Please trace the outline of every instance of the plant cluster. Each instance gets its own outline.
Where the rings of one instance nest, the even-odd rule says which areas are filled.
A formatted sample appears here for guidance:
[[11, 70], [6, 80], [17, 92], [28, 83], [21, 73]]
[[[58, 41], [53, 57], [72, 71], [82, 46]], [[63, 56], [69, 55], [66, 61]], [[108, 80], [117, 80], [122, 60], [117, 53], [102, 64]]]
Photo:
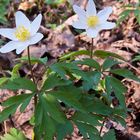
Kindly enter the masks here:
[[[46, 65], [47, 59], [41, 58], [35, 58], [30, 56], [30, 52], [29, 45], [35, 44], [40, 41], [43, 37], [42, 33], [37, 33], [38, 29], [39, 29], [42, 17], [40, 13], [31, 23], [21, 11], [16, 12], [16, 28], [12, 29], [0, 29], [0, 34], [12, 40], [1, 48], [0, 47], [0, 52], [5, 53], [16, 50], [17, 55], [27, 48], [28, 52], [28, 57], [21, 57], [18, 64], [16, 64], [10, 74], [10, 77], [4, 77], [0, 78], [0, 85], [1, 89], [8, 89], [14, 91], [22, 89], [26, 90], [24, 94], [18, 94], [8, 99], [1, 104], [5, 108], [0, 114], [0, 123], [6, 120], [9, 116], [14, 114], [18, 108], [22, 112], [24, 112], [26, 108], [31, 101], [34, 101], [34, 113], [32, 119], [32, 124], [34, 127], [33, 139], [38, 140], [52, 140], [55, 138], [58, 140], [64, 139], [67, 135], [71, 135], [74, 129], [74, 126], [76, 126], [85, 139], [98, 140], [116, 140], [114, 127], [111, 127], [107, 133], [103, 134], [102, 130], [105, 124], [111, 120], [125, 126], [125, 119], [128, 111], [125, 104], [125, 93], [128, 91], [121, 81], [122, 78], [129, 78], [140, 83], [140, 79], [127, 69], [122, 69], [117, 66], [121, 63], [126, 62], [124, 58], [114, 53], [101, 50], [94, 51], [94, 38], [98, 35], [99, 31], [105, 29], [111, 29], [115, 27], [115, 23], [109, 22], [107, 20], [112, 11], [112, 7], [107, 7], [97, 13], [93, 0], [89, 0], [87, 4], [86, 11], [76, 5], [72, 6], [78, 16], [78, 20], [73, 23], [73, 27], [86, 30], [87, 35], [92, 38], [92, 43], [88, 50], [82, 50], [65, 54], [59, 58], [57, 62], [50, 65]], [[43, 64], [46, 70], [41, 82], [38, 85], [37, 79], [36, 79], [32, 70], [32, 65], [35, 63]], [[13, 140], [26, 139], [22, 133], [17, 130], [12, 129], [10, 133], [5, 135], [1, 140]], [[19, 70], [24, 62], [29, 62], [32, 79], [28, 77], [20, 77]], [[76, 59], [77, 56], [85, 55], [85, 59]], [[103, 59], [103, 63], [101, 65], [97, 60], [97, 58]], [[86, 70], [82, 69], [84, 65], [88, 68]], [[117, 76], [121, 77], [119, 81]], [[68, 115], [71, 109], [72, 113]]]

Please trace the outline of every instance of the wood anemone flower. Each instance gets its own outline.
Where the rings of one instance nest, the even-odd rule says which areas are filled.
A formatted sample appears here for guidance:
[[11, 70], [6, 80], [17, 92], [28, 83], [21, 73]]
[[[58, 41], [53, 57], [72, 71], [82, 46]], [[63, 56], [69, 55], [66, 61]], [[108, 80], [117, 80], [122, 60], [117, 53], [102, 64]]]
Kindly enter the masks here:
[[1, 28], [0, 31], [0, 35], [1, 35], [11, 40], [13, 40], [9, 42], [1, 48], [0, 47], [0, 52], [2, 53], [6, 53], [12, 51], [16, 49], [16, 53], [19, 54], [30, 45], [36, 44], [38, 42], [43, 38], [43, 34], [37, 32], [39, 29], [41, 23], [42, 17], [42, 16], [40, 13], [31, 23], [30, 21], [21, 11], [17, 11], [19, 12], [16, 12], [15, 16], [16, 28]]
[[86, 10], [84, 10], [80, 7], [76, 5], [73, 5], [73, 8], [75, 12], [78, 16], [78, 20], [73, 23], [72, 25], [74, 28], [81, 29], [85, 29], [88, 36], [93, 38], [97, 37], [98, 33], [99, 33], [99, 31], [106, 29], [111, 29], [115, 27], [116, 25], [116, 24], [112, 22], [108, 22], [107, 20], [109, 16], [112, 12], [112, 8], [111, 7], [107, 7], [97, 13], [95, 5], [93, 1], [94, 0], [89, 0], [86, 7]]

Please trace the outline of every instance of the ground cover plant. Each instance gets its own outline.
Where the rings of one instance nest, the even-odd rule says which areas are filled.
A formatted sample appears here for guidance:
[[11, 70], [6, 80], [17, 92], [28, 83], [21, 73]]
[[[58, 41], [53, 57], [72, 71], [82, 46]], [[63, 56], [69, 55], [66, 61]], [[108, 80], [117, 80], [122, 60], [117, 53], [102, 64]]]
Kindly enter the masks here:
[[[4, 63], [1, 63], [1, 69], [0, 86], [1, 92], [6, 90], [12, 93], [9, 98], [3, 99], [2, 95], [0, 118], [1, 127], [4, 131], [1, 136], [1, 140], [25, 140], [29, 139], [36, 140], [49, 140], [58, 139], [56, 140], [71, 139], [74, 131], [79, 131], [77, 135], [81, 136], [81, 139], [102, 140], [118, 140], [117, 130], [115, 125], [118, 124], [123, 128], [127, 128], [126, 121], [127, 115], [134, 111], [127, 106], [126, 98], [126, 94], [128, 91], [128, 87], [125, 82], [130, 80], [137, 83], [139, 86], [140, 79], [134, 72], [139, 73], [139, 70], [128, 61], [124, 56], [112, 51], [102, 49], [98, 49], [96, 41], [102, 31], [114, 31], [119, 26], [116, 21], [108, 20], [113, 11], [113, 7], [109, 6], [105, 6], [99, 10], [97, 10], [98, 1], [88, 0], [85, 3], [85, 9], [73, 1], [44, 1], [38, 0], [28, 4], [30, 10], [30, 5], [34, 5], [31, 11], [27, 9], [27, 13], [34, 13], [34, 9], [39, 10], [30, 20], [23, 11], [25, 4], [21, 5], [22, 9], [14, 12], [15, 23], [13, 27], [0, 27], [0, 35], [5, 37], [0, 49], [1, 59], [5, 58]], [[66, 16], [58, 12], [59, 16], [54, 19], [56, 13], [52, 13], [50, 8], [54, 8], [56, 10], [57, 7], [61, 8], [68, 11], [67, 16], [72, 16], [68, 10], [70, 9], [76, 14], [68, 24], [75, 35], [82, 35], [88, 38], [87, 39], [86, 48], [84, 43], [79, 47], [87, 49], [70, 50], [61, 54], [55, 58], [50, 56], [50, 51], [42, 49], [39, 45], [48, 37], [53, 42], [59, 41], [59, 37], [61, 33], [57, 34], [55, 39], [53, 39], [53, 34], [51, 37], [47, 34], [51, 30], [55, 30], [52, 34], [65, 29], [64, 25], [59, 17], [64, 16], [62, 19], [66, 21]], [[31, 126], [30, 138], [26, 136], [29, 135], [23, 131], [21, 127], [15, 125], [14, 121], [24, 120], [20, 119], [21, 115], [15, 119], [13, 118], [18, 111], [20, 115], [28, 110], [28, 107], [31, 107], [31, 112], [27, 123]], [[6, 60], [5, 55], [10, 62], [15, 62], [5, 70], [3, 66], [7, 60]], [[59, 42], [58, 45], [62, 45], [61, 51], [65, 48], [65, 44]], [[133, 62], [139, 61], [138, 56], [134, 56]], [[50, 19], [46, 22], [43, 18], [50, 15]], [[53, 51], [53, 53], [58, 53], [55, 47]], [[121, 65], [127, 65], [132, 68], [123, 67]], [[50, 11], [44, 12], [48, 6]], [[46, 49], [49, 45], [49, 39], [47, 41]], [[62, 40], [63, 40], [67, 34], [62, 35]], [[36, 52], [33, 48], [40, 48]], [[36, 55], [31, 54], [33, 49], [34, 51]], [[13, 57], [15, 58], [12, 60], [8, 59]], [[42, 27], [42, 24], [48, 28]], [[8, 126], [9, 122], [12, 127]], [[123, 20], [119, 20], [120, 24]], [[9, 132], [6, 128], [9, 127]], [[60, 7], [65, 5], [67, 7]], [[50, 46], [54, 45], [52, 42]], [[79, 138], [73, 138], [75, 140]]]

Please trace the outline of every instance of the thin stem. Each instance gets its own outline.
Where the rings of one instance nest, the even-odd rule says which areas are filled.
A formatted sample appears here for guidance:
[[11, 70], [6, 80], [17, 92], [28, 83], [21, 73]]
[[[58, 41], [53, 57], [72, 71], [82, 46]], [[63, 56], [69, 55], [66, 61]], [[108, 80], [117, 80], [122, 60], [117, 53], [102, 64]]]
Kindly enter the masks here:
[[93, 54], [94, 44], [94, 39], [92, 37], [92, 42], [90, 50], [90, 58], [92, 59], [93, 58]]
[[[28, 60], [30, 68], [31, 74], [34, 84], [36, 84], [34, 74], [32, 68], [31, 61], [30, 52], [29, 45], [27, 48], [28, 58]], [[35, 93], [34, 100], [34, 105], [36, 108], [37, 102], [37, 95]]]
[[104, 125], [106, 121], [106, 117], [104, 121], [103, 120], [103, 125], [101, 126], [100, 130], [99, 134], [100, 132], [100, 136], [101, 136]]

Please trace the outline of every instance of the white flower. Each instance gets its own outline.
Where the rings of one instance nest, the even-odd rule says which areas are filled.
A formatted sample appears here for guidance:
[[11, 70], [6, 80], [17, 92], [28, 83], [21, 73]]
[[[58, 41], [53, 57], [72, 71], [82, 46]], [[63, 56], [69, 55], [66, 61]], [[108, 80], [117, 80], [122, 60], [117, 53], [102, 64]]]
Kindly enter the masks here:
[[116, 25], [115, 23], [109, 22], [107, 20], [109, 16], [112, 12], [112, 8], [111, 7], [107, 7], [97, 13], [96, 10], [95, 4], [94, 4], [93, 0], [89, 0], [86, 7], [86, 11], [79, 7], [80, 6], [74, 5], [73, 8], [75, 12], [78, 16], [78, 21], [76, 21], [71, 25], [75, 28], [80, 29], [85, 29], [88, 36], [93, 38], [98, 36], [99, 31], [100, 31], [104, 29], [111, 29], [115, 27]]
[[30, 22], [28, 18], [20, 11], [19, 11], [17, 12], [16, 12], [15, 16], [16, 28], [1, 28], [0, 31], [0, 35], [1, 35], [8, 38], [13, 41], [11, 41], [9, 42], [1, 48], [0, 47], [0, 52], [2, 53], [6, 53], [16, 49], [16, 53], [19, 54], [30, 45], [36, 44], [38, 42], [43, 38], [43, 34], [37, 32], [40, 26], [42, 18], [42, 15], [40, 14], [32, 21], [34, 22]]

